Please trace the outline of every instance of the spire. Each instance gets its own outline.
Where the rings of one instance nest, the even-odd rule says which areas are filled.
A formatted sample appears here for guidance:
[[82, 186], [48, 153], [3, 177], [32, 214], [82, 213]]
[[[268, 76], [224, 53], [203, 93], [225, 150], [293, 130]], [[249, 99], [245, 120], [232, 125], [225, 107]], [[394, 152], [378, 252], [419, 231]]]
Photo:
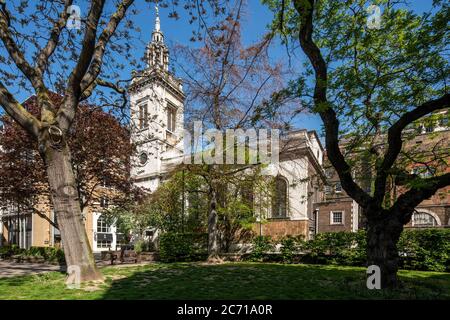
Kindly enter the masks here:
[[147, 63], [147, 67], [154, 68], [160, 68], [168, 72], [169, 52], [167, 47], [164, 43], [164, 36], [161, 30], [160, 25], [160, 21], [158, 1], [156, 0], [155, 3], [155, 11], [156, 15], [155, 20], [155, 25], [154, 29], [152, 33], [152, 38], [150, 43], [148, 44], [146, 54]]
[[160, 32], [160, 25], [159, 8], [158, 3], [157, 1], [155, 7], [156, 14], [155, 25], [155, 29], [153, 30]]

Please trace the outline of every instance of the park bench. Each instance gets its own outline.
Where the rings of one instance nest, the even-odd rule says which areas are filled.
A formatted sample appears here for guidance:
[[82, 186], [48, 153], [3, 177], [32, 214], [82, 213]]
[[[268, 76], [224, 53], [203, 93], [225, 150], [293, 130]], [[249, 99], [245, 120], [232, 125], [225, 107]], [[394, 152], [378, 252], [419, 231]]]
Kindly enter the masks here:
[[121, 248], [120, 255], [120, 259], [121, 263], [130, 262], [137, 263], [139, 259], [139, 257], [135, 250], [133, 246], [131, 246], [127, 245], [129, 246], [122, 246]]
[[115, 251], [107, 250], [109, 251], [105, 251], [101, 252], [101, 259], [102, 261], [109, 260], [112, 266], [113, 264], [114, 266], [114, 261], [118, 259], [118, 256], [120, 256], [120, 251]]

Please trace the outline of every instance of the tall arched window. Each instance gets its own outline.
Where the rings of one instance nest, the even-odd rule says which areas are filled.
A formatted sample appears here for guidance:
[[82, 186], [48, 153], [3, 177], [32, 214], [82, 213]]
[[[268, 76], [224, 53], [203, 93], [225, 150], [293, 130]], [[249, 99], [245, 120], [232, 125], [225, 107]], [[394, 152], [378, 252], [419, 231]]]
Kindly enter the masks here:
[[100, 215], [97, 220], [97, 240], [96, 238], [97, 244], [97, 248], [111, 248], [112, 244], [112, 240], [111, 227], [108, 223], [103, 215]]
[[435, 226], [439, 225], [439, 223], [434, 216], [426, 212], [420, 211], [413, 213], [412, 222], [413, 226], [419, 226], [417, 227], [423, 226], [421, 227]]
[[288, 183], [285, 178], [281, 176], [277, 176], [275, 180], [275, 190], [272, 201], [272, 218], [280, 218], [287, 217], [287, 203], [288, 187]]

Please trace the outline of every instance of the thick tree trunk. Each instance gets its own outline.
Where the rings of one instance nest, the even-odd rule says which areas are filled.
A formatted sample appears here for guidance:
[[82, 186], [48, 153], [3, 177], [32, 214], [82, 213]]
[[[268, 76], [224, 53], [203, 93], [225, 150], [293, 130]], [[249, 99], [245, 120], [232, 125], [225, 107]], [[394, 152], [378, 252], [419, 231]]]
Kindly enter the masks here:
[[218, 224], [217, 205], [217, 192], [211, 187], [210, 194], [210, 210], [208, 220], [208, 256], [209, 254], [208, 260], [214, 260], [219, 258], [219, 232], [217, 224]]
[[[69, 148], [65, 143], [61, 143], [53, 147], [48, 139], [42, 143], [40, 149], [46, 163], [48, 179], [51, 192], [53, 207], [58, 220], [58, 224], [61, 235], [66, 262], [68, 267], [75, 266], [75, 270], [79, 270], [80, 281], [99, 280], [104, 279], [96, 266], [91, 247], [89, 243], [82, 216], [73, 170], [71, 164], [71, 157]], [[67, 280], [71, 281], [75, 275]]]
[[400, 235], [403, 229], [403, 224], [392, 216], [383, 220], [367, 219], [367, 253], [368, 265], [375, 265], [379, 267], [381, 272], [381, 288], [395, 288], [398, 284], [397, 275], [399, 260], [397, 245]]

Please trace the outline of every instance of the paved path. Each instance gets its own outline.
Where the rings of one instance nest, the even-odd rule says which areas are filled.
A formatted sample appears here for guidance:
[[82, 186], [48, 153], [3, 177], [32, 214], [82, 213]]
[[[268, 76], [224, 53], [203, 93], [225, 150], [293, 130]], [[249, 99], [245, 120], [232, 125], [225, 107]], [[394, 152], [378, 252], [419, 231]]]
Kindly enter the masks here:
[[53, 271], [60, 271], [64, 269], [58, 265], [53, 265], [38, 263], [19, 263], [7, 261], [0, 260], [0, 278], [18, 276], [28, 275], [41, 273]]

